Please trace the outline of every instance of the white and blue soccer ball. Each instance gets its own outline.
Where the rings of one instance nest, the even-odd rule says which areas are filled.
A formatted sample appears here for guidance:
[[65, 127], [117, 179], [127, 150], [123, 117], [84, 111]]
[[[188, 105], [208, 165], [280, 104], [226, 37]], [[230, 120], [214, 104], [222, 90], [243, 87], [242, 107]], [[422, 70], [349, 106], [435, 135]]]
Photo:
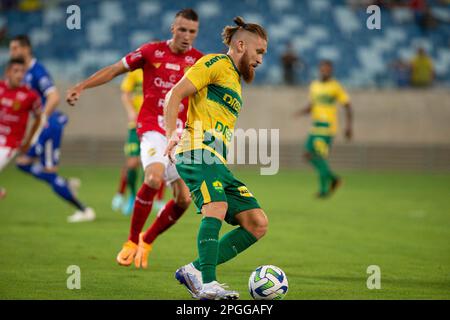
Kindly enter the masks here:
[[251, 296], [256, 300], [280, 300], [284, 298], [287, 293], [288, 289], [288, 280], [285, 273], [279, 268], [275, 266], [271, 265], [264, 265], [258, 267], [250, 276], [248, 285]]

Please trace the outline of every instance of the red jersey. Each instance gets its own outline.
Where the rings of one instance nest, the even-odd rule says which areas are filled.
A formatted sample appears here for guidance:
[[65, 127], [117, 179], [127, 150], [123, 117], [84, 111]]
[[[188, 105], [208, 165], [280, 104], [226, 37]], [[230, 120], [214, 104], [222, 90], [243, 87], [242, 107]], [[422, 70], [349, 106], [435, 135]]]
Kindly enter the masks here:
[[21, 86], [16, 88], [12, 88], [4, 81], [0, 81], [0, 146], [6, 146], [15, 149], [19, 147], [22, 142], [26, 129], [30, 111], [34, 114], [40, 112], [41, 105], [40, 98], [37, 92], [25, 86]]
[[[141, 135], [148, 131], [157, 131], [165, 136], [165, 130], [163, 112], [164, 100], [167, 93], [183, 76], [186, 70], [196, 63], [195, 62], [204, 55], [193, 47], [186, 52], [178, 54], [171, 51], [169, 46], [170, 40], [169, 41], [149, 43], [143, 45], [135, 51], [128, 54], [122, 60], [125, 67], [131, 71], [139, 68], [143, 69], [143, 88], [144, 100], [137, 119], [137, 133]], [[185, 98], [180, 105], [177, 123], [177, 131], [181, 134], [187, 118], [188, 98]]]

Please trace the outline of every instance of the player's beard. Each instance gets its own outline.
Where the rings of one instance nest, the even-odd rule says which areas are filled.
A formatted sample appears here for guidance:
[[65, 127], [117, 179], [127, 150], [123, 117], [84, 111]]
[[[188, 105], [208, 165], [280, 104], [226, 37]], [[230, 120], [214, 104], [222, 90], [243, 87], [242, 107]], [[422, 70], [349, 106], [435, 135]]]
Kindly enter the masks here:
[[239, 63], [239, 67], [238, 68], [243, 78], [246, 83], [251, 83], [253, 80], [255, 75], [255, 71], [253, 67], [250, 64], [250, 60], [247, 51], [246, 51], [242, 57]]

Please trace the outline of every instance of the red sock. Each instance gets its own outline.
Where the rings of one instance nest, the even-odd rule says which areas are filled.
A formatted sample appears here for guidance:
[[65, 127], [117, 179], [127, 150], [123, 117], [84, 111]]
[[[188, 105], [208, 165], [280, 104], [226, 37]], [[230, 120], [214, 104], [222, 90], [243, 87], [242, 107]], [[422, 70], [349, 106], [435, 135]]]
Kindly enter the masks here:
[[118, 192], [119, 193], [123, 195], [125, 192], [126, 187], [127, 183], [127, 172], [126, 168], [123, 168], [121, 171], [120, 181], [119, 185]]
[[173, 199], [171, 199], [160, 212], [153, 223], [143, 236], [143, 240], [147, 243], [152, 243], [158, 236], [158, 235], [162, 233], [172, 226], [182, 215], [186, 210], [180, 207], [175, 203]]
[[139, 240], [139, 234], [142, 230], [148, 217], [150, 213], [152, 208], [153, 200], [158, 190], [150, 187], [144, 183], [139, 190], [136, 196], [134, 204], [133, 213], [131, 221], [130, 234], [128, 239], [138, 244]]
[[165, 188], [165, 184], [164, 181], [161, 185], [160, 190], [159, 188], [158, 192], [156, 196], [156, 199], [160, 201], [161, 200], [163, 200], [164, 196]]

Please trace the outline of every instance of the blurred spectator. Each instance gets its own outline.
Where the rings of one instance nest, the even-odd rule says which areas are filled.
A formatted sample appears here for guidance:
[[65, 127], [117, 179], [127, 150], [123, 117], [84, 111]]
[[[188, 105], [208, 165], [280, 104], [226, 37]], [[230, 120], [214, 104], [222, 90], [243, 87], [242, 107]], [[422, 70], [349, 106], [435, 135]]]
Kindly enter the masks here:
[[401, 59], [397, 59], [392, 63], [390, 64], [391, 70], [392, 70], [396, 85], [401, 88], [408, 87], [410, 84], [411, 75], [411, 71], [409, 63]]
[[7, 29], [6, 25], [2, 26], [0, 24], [0, 47], [7, 47], [9, 42], [8, 40], [7, 33]]
[[293, 48], [292, 43], [288, 42], [286, 48], [285, 52], [281, 55], [281, 60], [283, 71], [284, 83], [288, 85], [294, 85], [297, 83], [296, 78], [296, 70], [298, 66], [302, 64], [300, 59], [295, 52]]
[[19, 4], [19, 9], [23, 11], [34, 11], [38, 10], [42, 8], [42, 4], [40, 0], [21, 0]]
[[431, 29], [437, 26], [438, 21], [433, 15], [430, 7], [425, 0], [410, 0], [410, 8], [414, 11], [415, 20], [417, 24], [424, 33], [426, 33]]
[[1, 11], [6, 10], [4, 11], [17, 8], [18, 0], [0, 0], [0, 9], [3, 10]]
[[427, 87], [431, 86], [434, 79], [434, 71], [433, 62], [431, 58], [427, 54], [423, 48], [419, 48], [416, 55], [411, 62], [411, 84], [415, 87]]
[[9, 45], [8, 32], [6, 20], [7, 19], [0, 16], [0, 47], [6, 47]]

